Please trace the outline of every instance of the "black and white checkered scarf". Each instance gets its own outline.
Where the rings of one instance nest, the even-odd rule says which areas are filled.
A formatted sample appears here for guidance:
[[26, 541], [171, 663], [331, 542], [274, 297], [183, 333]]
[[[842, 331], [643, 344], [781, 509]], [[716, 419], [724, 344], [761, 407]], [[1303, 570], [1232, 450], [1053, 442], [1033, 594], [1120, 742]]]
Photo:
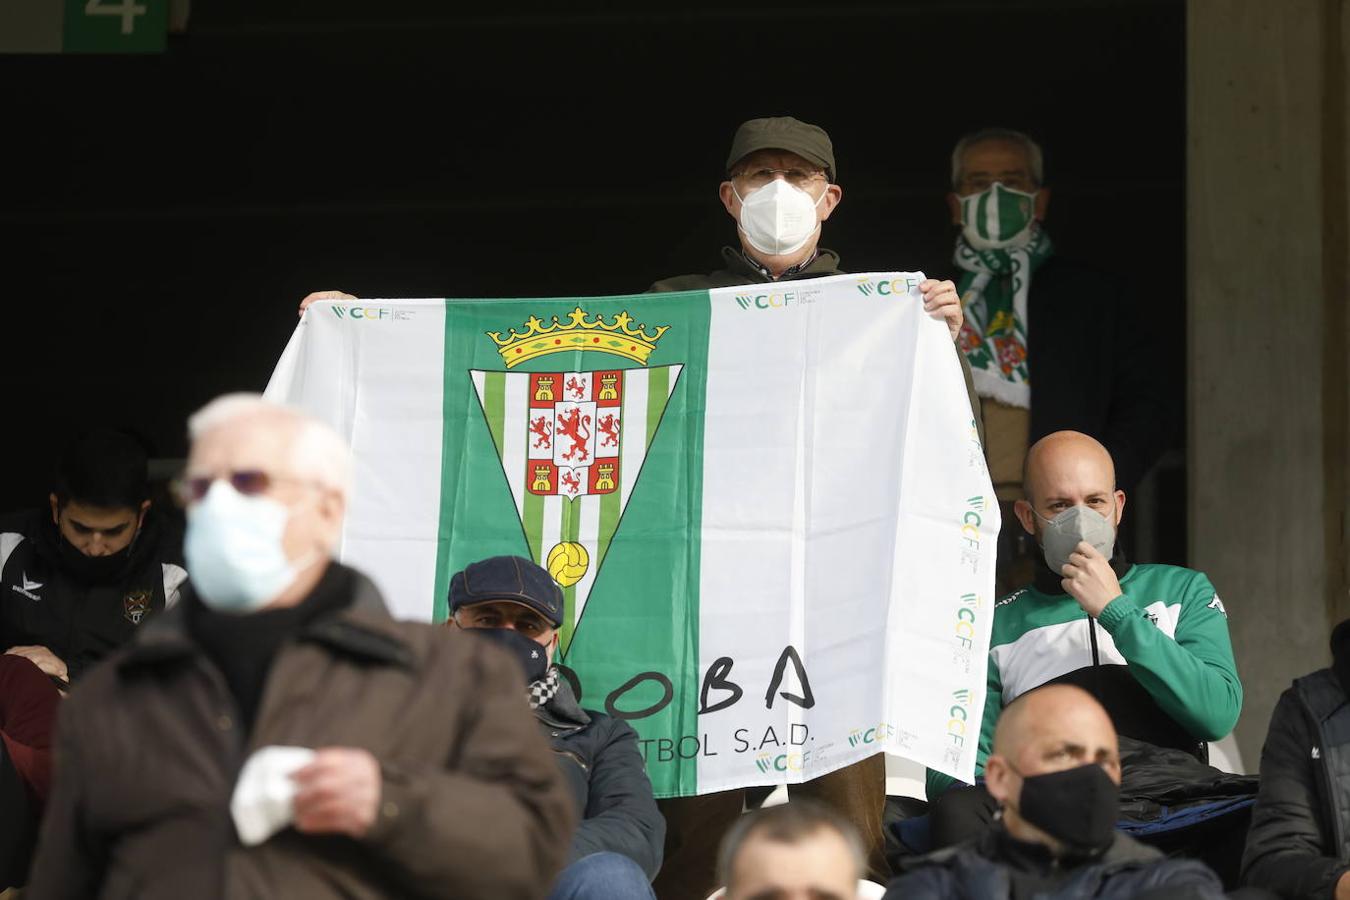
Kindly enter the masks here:
[[544, 676], [528, 685], [528, 701], [531, 709], [535, 710], [546, 705], [556, 694], [559, 688], [559, 672], [557, 666], [551, 665]]

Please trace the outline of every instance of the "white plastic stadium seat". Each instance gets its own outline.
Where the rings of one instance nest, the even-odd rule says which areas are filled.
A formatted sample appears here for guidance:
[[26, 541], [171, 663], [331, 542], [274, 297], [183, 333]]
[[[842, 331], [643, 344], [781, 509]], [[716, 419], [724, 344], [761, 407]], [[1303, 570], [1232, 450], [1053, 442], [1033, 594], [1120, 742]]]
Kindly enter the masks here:
[[1244, 763], [1240, 751], [1232, 734], [1231, 733], [1218, 741], [1209, 743], [1209, 764], [1222, 771], [1235, 774], [1246, 774]]

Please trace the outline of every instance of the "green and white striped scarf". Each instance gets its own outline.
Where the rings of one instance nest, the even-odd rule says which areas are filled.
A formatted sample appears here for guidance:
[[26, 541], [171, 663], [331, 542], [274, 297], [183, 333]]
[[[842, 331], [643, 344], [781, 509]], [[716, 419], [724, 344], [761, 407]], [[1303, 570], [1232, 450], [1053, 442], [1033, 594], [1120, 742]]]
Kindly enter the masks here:
[[975, 387], [978, 395], [1023, 408], [1030, 407], [1030, 382], [1027, 355], [1027, 301], [1032, 274], [1053, 252], [1048, 234], [1036, 222], [1028, 231], [1029, 238], [1023, 246], [989, 250], [977, 250], [958, 234], [953, 262], [963, 271], [957, 284], [965, 316], [959, 340], [971, 368]]

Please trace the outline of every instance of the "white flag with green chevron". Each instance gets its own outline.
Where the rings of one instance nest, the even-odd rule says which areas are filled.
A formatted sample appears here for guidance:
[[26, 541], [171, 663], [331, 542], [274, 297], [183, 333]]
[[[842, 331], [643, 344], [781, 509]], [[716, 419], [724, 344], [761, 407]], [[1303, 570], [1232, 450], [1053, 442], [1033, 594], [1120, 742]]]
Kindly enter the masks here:
[[953, 344], [942, 325], [923, 314], [915, 273], [876, 273], [688, 293], [563, 299], [391, 300], [316, 303], [308, 310], [273, 374], [267, 395], [319, 414], [350, 440], [356, 461], [355, 486], [343, 535], [342, 558], [373, 576], [396, 615], [444, 620], [449, 576], [473, 559], [508, 553], [531, 557], [547, 568], [565, 592], [560, 663], [579, 686], [584, 706], [626, 718], [637, 731], [659, 797], [810, 779], [884, 750], [971, 781], [983, 700], [998, 516]]

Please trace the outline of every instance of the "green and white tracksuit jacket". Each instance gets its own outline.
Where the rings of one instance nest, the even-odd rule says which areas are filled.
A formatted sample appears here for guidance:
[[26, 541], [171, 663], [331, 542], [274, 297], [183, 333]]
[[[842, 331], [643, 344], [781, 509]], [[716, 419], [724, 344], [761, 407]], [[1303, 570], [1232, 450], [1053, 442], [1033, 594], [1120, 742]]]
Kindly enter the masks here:
[[[995, 605], [987, 685], [976, 770], [980, 775], [992, 747], [995, 726], [1001, 709], [1027, 691], [1051, 683], [1079, 685], [1097, 697], [1110, 714], [1119, 733], [1158, 745], [1194, 751], [1200, 742], [1224, 737], [1236, 723], [1244, 697], [1233, 658], [1225, 609], [1209, 579], [1201, 572], [1179, 567], [1148, 564], [1127, 565], [1115, 561], [1123, 594], [1108, 604], [1094, 622], [1071, 596], [1059, 591], [1059, 581], [1045, 569], [1034, 585], [1011, 593]], [[928, 771], [928, 795], [931, 800], [953, 783], [951, 777]]]

